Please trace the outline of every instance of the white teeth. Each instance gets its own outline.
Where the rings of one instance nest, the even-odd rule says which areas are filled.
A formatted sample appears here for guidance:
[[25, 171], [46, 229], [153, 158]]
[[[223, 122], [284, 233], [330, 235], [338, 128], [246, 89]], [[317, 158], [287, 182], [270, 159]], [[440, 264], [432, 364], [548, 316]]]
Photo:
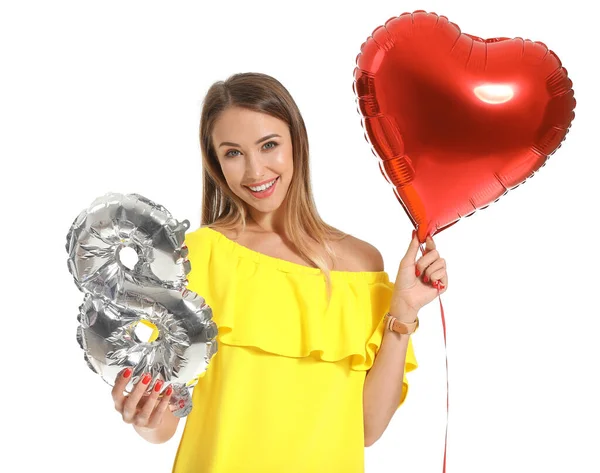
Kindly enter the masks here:
[[275, 179], [269, 183], [256, 187], [251, 187], [249, 186], [250, 189], [255, 192], [260, 192], [265, 190], [269, 188], [274, 184], [277, 179]]

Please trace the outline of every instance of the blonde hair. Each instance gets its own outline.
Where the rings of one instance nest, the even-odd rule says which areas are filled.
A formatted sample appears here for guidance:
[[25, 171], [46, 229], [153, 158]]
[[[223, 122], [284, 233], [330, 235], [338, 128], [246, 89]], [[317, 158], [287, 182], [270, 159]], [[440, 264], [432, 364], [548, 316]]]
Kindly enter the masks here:
[[214, 83], [208, 91], [203, 104], [199, 131], [203, 165], [203, 195], [201, 225], [213, 225], [228, 229], [235, 229], [241, 225], [244, 232], [248, 215], [246, 203], [232, 192], [223, 175], [212, 141], [212, 133], [215, 122], [221, 113], [229, 107], [235, 106], [267, 114], [288, 123], [292, 142], [293, 156], [293, 174], [287, 194], [288, 203], [285, 215], [284, 229], [287, 236], [304, 260], [311, 263], [320, 269], [326, 280], [328, 299], [331, 291], [330, 271], [325, 256], [314, 251], [307, 242], [311, 240], [318, 243], [333, 263], [336, 254], [330, 244], [331, 240], [344, 238], [346, 234], [325, 223], [318, 214], [311, 189], [309, 165], [309, 149], [307, 131], [298, 107], [288, 91], [281, 83], [272, 77], [259, 73], [237, 73], [226, 80]]

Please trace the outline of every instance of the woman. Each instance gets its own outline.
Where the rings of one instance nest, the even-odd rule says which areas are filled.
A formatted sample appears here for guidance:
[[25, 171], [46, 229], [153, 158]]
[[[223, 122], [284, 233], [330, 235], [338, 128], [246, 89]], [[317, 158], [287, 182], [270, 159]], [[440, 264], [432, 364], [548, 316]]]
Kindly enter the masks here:
[[[203, 105], [200, 134], [203, 163], [203, 204], [201, 228], [185, 236], [192, 268], [188, 288], [206, 298], [219, 329], [218, 351], [193, 391], [193, 409], [186, 422], [173, 472], [347, 473], [364, 472], [364, 447], [375, 443], [408, 393], [405, 373], [417, 367], [409, 336], [417, 327], [417, 311], [447, 289], [445, 261], [439, 255], [431, 238], [427, 239], [425, 255], [416, 262], [419, 243], [414, 234], [398, 271], [395, 285], [389, 281], [379, 250], [322, 222], [316, 210], [310, 185], [307, 134], [300, 112], [287, 90], [276, 80], [263, 74], [238, 74], [211, 86]], [[167, 408], [171, 393], [168, 387], [159, 401], [162, 382], [146, 375], [129, 396], [122, 395], [132, 370], [125, 370], [117, 379], [112, 393], [116, 408], [144, 439], [158, 444], [173, 437], [179, 421]]]

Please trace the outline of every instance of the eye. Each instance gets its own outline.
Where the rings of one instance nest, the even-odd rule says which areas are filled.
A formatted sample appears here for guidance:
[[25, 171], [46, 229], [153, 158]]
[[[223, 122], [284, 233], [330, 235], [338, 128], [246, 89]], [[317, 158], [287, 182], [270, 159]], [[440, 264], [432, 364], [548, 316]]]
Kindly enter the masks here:
[[230, 150], [224, 155], [227, 157], [234, 157], [238, 155], [233, 155], [230, 153], [239, 153], [239, 150]]
[[[266, 145], [263, 145], [263, 148], [268, 149], [272, 149], [279, 145], [278, 144], [278, 143], [274, 141], [270, 141], [264, 144]], [[274, 146], [269, 146], [269, 145], [273, 145]]]

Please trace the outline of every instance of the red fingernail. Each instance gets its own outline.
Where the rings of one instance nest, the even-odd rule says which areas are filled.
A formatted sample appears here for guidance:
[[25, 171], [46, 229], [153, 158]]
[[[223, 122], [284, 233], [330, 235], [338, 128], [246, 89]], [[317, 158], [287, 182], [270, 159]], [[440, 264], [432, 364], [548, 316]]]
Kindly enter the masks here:
[[432, 281], [432, 285], [434, 288], [438, 288], [439, 284], [440, 284], [438, 280], [434, 280], [436, 281]]
[[142, 380], [142, 383], [145, 385], [149, 384], [149, 383], [152, 378], [152, 377], [149, 373], [145, 374]]
[[445, 286], [441, 284], [440, 284], [438, 288], [440, 290], [446, 289], [445, 288]]
[[169, 386], [166, 391], [165, 394], [167, 396], [171, 395], [173, 391], [173, 390], [172, 386]]
[[184, 400], [180, 400], [179, 403], [179, 407], [182, 408], [186, 405], [185, 404]]
[[424, 282], [427, 283], [429, 282], [429, 278], [426, 276], [424, 276], [423, 279]]
[[128, 368], [124, 370], [123, 375], [122, 373], [123, 378], [128, 378], [130, 377], [132, 373], [132, 369], [130, 368]]
[[161, 389], [164, 383], [162, 380], [157, 380], [155, 384], [154, 389], [155, 392], [159, 392]]
[[415, 271], [416, 277], [419, 277], [421, 273], [419, 269], [417, 268], [415, 268]]

